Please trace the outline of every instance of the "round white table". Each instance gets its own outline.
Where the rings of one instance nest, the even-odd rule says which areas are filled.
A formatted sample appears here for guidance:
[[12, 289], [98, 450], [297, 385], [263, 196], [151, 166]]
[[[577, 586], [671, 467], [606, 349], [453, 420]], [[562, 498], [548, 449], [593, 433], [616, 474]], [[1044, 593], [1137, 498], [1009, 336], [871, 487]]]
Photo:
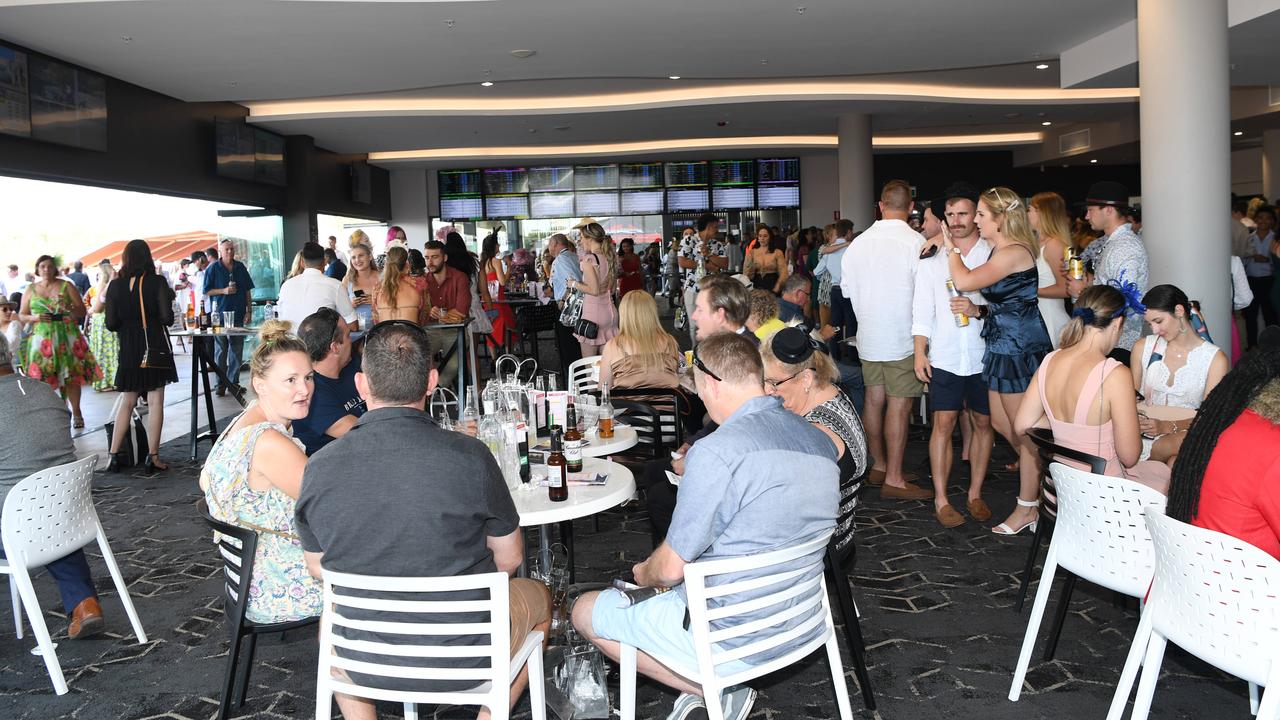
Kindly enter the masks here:
[[625, 451], [635, 446], [638, 442], [638, 433], [633, 427], [614, 427], [614, 437], [607, 439], [601, 439], [598, 435], [598, 428], [594, 428], [584, 436], [585, 443], [582, 449], [584, 458], [598, 458]]

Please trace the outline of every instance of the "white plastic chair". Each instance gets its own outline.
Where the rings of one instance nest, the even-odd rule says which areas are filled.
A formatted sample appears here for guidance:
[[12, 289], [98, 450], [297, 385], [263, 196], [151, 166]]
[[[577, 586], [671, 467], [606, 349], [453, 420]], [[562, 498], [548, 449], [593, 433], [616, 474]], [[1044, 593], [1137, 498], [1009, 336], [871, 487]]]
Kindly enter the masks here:
[[1052, 463], [1049, 468], [1057, 494], [1057, 521], [1037, 590], [1008, 697], [1012, 702], [1019, 699], [1035, 642], [1052, 587], [1056, 569], [1060, 567], [1082, 579], [1141, 600], [1148, 588], [1154, 571], [1154, 557], [1150, 536], [1143, 521], [1144, 507], [1153, 506], [1163, 509], [1167, 498], [1154, 490], [1131, 480], [1086, 472], [1060, 463]]
[[[1257, 684], [1269, 688], [1254, 709], [1259, 720], [1280, 720], [1280, 561], [1240, 539], [1170, 519], [1157, 509], [1146, 512], [1146, 521], [1155, 549], [1155, 573], [1147, 603], [1122, 675], [1131, 681], [1141, 663], [1143, 669], [1131, 717], [1135, 720], [1147, 718], [1166, 647], [1169, 642], [1219, 669], [1250, 682], [1251, 701], [1257, 701]], [[1122, 683], [1114, 696], [1109, 719], [1122, 717], [1130, 686]]]
[[[322, 720], [330, 719], [333, 692], [371, 699], [403, 703], [405, 720], [417, 720], [416, 703], [487, 706], [495, 720], [509, 718], [510, 685], [527, 663], [533, 720], [546, 720], [541, 631], [531, 631], [513, 657], [510, 652], [509, 575], [499, 572], [451, 577], [382, 577], [323, 571], [324, 609], [321, 618], [315, 718]], [[331, 676], [333, 668], [379, 677], [421, 680], [470, 681], [476, 684], [466, 690], [418, 692], [373, 688]], [[334, 647], [352, 651], [405, 658], [487, 658], [488, 668], [418, 668], [344, 658], [334, 654]], [[347, 617], [349, 609], [384, 613], [489, 614], [485, 622], [422, 622], [412, 615], [409, 619], [364, 620]], [[347, 639], [335, 632], [336, 627], [403, 637], [401, 644]], [[416, 600], [420, 593], [454, 593], [472, 590], [488, 591], [488, 600]], [[479, 636], [483, 641], [474, 645], [423, 644], [421, 640], [439, 636]], [[350, 592], [376, 591], [381, 597], [356, 597]]]
[[138, 617], [92, 502], [91, 485], [96, 456], [90, 457], [35, 473], [20, 481], [5, 498], [0, 524], [11, 587], [16, 586], [17, 592], [12, 591], [18, 638], [22, 637], [20, 611], [24, 602], [27, 617], [38, 643], [37, 653], [42, 656], [57, 694], [66, 694], [68, 689], [37, 599], [29, 571], [63, 557], [96, 541], [139, 643], [146, 644], [147, 637]]
[[[804, 659], [819, 647], [825, 646], [840, 719], [851, 720], [852, 712], [825, 584], [824, 559], [831, 533], [789, 548], [749, 556], [691, 563], [685, 566], [685, 587], [689, 605], [690, 628], [697, 657], [696, 669], [657, 655], [655, 660], [702, 687], [709, 720], [724, 720], [721, 693], [724, 689], [773, 672]], [[637, 659], [636, 648], [623, 644], [620, 653], [620, 711], [622, 720], [635, 720]], [[794, 628], [731, 649], [719, 647], [722, 643], [758, 632], [795, 618], [806, 618]], [[722, 674], [716, 667], [738, 659], [750, 663], [753, 656], [786, 647], [784, 654], [739, 671]], [[728, 574], [749, 574], [749, 578], [711, 585], [707, 579]], [[774, 607], [774, 611], [764, 619], [744, 620], [740, 616]], [[735, 598], [731, 604], [723, 604], [723, 597], [741, 593], [750, 595], [749, 599]], [[819, 627], [818, 636], [800, 645], [794, 643]]]
[[599, 364], [601, 359], [599, 355], [581, 359], [571, 363], [568, 370], [568, 391], [574, 395], [584, 392], [593, 391], [599, 389]]

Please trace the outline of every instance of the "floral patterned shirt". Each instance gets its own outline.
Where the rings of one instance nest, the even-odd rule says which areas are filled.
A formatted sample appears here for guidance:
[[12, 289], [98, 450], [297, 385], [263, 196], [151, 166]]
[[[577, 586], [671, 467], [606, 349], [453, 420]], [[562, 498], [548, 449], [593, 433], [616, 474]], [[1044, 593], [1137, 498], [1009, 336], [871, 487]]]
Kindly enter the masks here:
[[[1133, 282], [1137, 287], [1139, 297], [1147, 292], [1149, 281], [1149, 272], [1147, 251], [1140, 237], [1132, 230], [1132, 226], [1127, 223], [1118, 227], [1108, 236], [1098, 239], [1087, 248], [1083, 257], [1094, 261], [1094, 284], [1101, 285], [1120, 281], [1122, 272], [1124, 281]], [[1143, 316], [1131, 313], [1126, 316], [1117, 347], [1130, 350], [1142, 334]]]
[[[696, 261], [701, 257], [700, 250], [702, 239], [695, 233], [682, 238], [679, 250], [679, 257]], [[711, 256], [727, 258], [726, 244], [718, 238], [714, 238], [708, 242]], [[698, 278], [696, 269], [685, 269], [684, 274], [684, 281], [683, 288], [686, 290], [697, 287]]]

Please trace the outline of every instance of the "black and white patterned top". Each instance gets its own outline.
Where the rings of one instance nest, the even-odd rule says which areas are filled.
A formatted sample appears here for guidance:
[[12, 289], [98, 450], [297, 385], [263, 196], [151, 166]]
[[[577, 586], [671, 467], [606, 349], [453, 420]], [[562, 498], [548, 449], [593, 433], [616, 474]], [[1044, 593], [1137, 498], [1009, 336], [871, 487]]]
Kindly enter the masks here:
[[870, 465], [865, 431], [853, 403], [843, 391], [838, 391], [836, 397], [817, 406], [805, 416], [805, 420], [823, 425], [843, 440], [846, 449], [837, 462], [840, 473], [840, 503], [833, 542], [837, 551], [843, 551], [852, 540], [854, 529], [854, 516], [862, 488], [862, 479]]
[[[695, 233], [681, 239], [679, 251], [679, 257], [696, 261], [701, 257], [700, 250], [702, 239]], [[726, 244], [717, 238], [707, 241], [711, 257], [727, 257]], [[696, 269], [685, 269], [684, 274], [684, 282], [682, 287], [686, 290], [697, 287], [698, 278]]]

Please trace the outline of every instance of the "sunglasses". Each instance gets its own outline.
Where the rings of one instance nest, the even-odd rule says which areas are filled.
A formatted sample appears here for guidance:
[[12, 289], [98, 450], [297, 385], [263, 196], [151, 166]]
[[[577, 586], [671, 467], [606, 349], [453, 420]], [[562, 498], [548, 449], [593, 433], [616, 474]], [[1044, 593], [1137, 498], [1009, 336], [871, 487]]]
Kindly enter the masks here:
[[805, 371], [804, 369], [801, 370], [784, 379], [780, 380], [765, 379], [764, 383], [769, 386], [775, 391], [782, 385], [792, 380]]
[[411, 328], [424, 337], [428, 337], [426, 331], [418, 324], [410, 321], [399, 319], [381, 321], [376, 324], [365, 333], [364, 337], [366, 344], [375, 339], [380, 332], [392, 327], [400, 327]]
[[695, 348], [692, 360], [695, 367], [702, 372], [718, 382], [722, 382], [722, 378], [708, 368], [698, 355], [696, 348]]

